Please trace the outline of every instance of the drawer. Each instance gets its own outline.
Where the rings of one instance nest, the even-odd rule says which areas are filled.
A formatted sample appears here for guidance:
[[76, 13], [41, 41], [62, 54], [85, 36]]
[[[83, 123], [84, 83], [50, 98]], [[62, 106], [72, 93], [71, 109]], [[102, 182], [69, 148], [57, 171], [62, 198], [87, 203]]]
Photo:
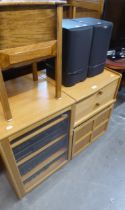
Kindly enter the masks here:
[[74, 122], [75, 120], [75, 126], [76, 126], [82, 122], [85, 118], [91, 114], [93, 113], [91, 112], [98, 111], [102, 107], [108, 103], [112, 102], [115, 97], [116, 90], [118, 83], [118, 81], [115, 81], [113, 82], [101, 89], [96, 93], [87, 98], [82, 101], [81, 101], [76, 104], [75, 115]]
[[89, 135], [83, 137], [83, 139], [82, 139], [74, 145], [73, 156], [77, 155], [78, 153], [82, 151], [85, 147], [89, 145], [91, 141], [91, 134], [87, 134]]
[[101, 136], [106, 130], [108, 125], [108, 121], [105, 122], [96, 128], [93, 132], [92, 137], [92, 141], [96, 140], [99, 136]]
[[111, 112], [111, 108], [105, 110], [104, 111], [97, 115], [97, 116], [94, 121], [94, 128], [98, 127], [101, 123], [109, 119], [110, 117]]
[[84, 138], [84, 136], [88, 135], [86, 134], [92, 132], [93, 126], [93, 120], [89, 120], [91, 121], [88, 121], [84, 123], [75, 129], [74, 134], [74, 138], [76, 143], [77, 142]]
[[115, 81], [111, 83], [98, 91], [97, 95], [96, 104], [99, 106], [103, 105], [114, 99], [116, 91], [117, 85], [118, 85], [118, 81]]

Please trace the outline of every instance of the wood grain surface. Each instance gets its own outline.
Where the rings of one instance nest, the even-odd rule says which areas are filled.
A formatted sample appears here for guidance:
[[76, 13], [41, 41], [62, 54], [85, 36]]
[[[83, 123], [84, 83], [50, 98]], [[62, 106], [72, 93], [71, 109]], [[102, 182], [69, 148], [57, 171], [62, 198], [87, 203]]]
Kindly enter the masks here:
[[32, 6], [22, 6], [0, 7], [0, 50], [2, 49], [11, 48], [28, 45], [46, 41], [56, 40], [57, 36], [56, 31], [56, 24], [57, 20], [56, 10], [55, 6], [35, 6], [30, 5]]

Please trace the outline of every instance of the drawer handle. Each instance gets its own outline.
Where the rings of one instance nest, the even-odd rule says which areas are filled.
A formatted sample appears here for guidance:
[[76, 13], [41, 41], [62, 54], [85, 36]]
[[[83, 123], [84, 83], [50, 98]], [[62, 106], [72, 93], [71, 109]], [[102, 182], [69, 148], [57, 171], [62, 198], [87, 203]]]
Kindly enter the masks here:
[[96, 103], [96, 107], [99, 107], [100, 105], [100, 103]]
[[97, 93], [100, 95], [104, 94], [103, 93], [103, 91], [101, 90]]

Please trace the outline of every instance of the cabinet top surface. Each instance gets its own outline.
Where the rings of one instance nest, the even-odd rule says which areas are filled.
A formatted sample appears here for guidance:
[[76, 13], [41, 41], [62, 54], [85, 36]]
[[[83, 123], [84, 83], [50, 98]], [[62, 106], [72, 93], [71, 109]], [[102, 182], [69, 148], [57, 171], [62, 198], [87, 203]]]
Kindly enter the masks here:
[[68, 95], [73, 98], [76, 102], [80, 102], [79, 101], [84, 99], [100, 90], [102, 88], [106, 86], [112, 82], [120, 78], [120, 74], [105, 69], [104, 72], [94, 77], [89, 78], [84, 81], [77, 84], [72, 87], [63, 87], [63, 91]]
[[18, 6], [25, 5], [30, 5], [28, 6], [32, 5], [30, 6], [35, 5], [51, 5], [60, 4], [64, 4], [67, 2], [64, 0], [37, 0], [39, 1], [31, 0], [4, 0], [0, 1], [0, 6], [14, 6], [18, 5], [16, 6], [20, 5]]
[[40, 76], [42, 75], [39, 76], [39, 80], [38, 82], [34, 82], [32, 78], [32, 75], [28, 75], [26, 76], [20, 77], [16, 79], [12, 80], [6, 82], [7, 94], [8, 92], [10, 106], [12, 111], [13, 119], [12, 121], [8, 122], [4, 119], [2, 108], [0, 103], [0, 140], [12, 135], [19, 131], [23, 130], [25, 128], [43, 120], [61, 111], [66, 108], [71, 106], [74, 102], [74, 100], [72, 99], [64, 93], [62, 93], [62, 97], [60, 99], [56, 99], [55, 96], [55, 90], [54, 86], [48, 83], [45, 79]]

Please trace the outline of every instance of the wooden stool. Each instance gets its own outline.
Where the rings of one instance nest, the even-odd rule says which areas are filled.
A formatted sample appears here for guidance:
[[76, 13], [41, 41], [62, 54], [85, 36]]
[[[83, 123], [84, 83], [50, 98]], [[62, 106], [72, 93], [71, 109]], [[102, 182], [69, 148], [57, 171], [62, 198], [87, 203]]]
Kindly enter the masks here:
[[[36, 62], [51, 57], [56, 57], [56, 49], [57, 41], [55, 40], [53, 41], [45, 42], [31, 45], [27, 46], [14, 48], [2, 50], [0, 50], [0, 93], [1, 101], [6, 120], [11, 120], [12, 118], [12, 116], [8, 100], [8, 98], [4, 82], [2, 74], [2, 71], [11, 67], [16, 67], [21, 65], [32, 64], [33, 81], [38, 81], [37, 66]], [[56, 96], [59, 97], [61, 96], [57, 94], [62, 84], [57, 81], [56, 90]]]
[[56, 61], [55, 71], [56, 83], [56, 97], [59, 98], [61, 97], [61, 89], [62, 53], [62, 25], [63, 5], [66, 1], [58, 0], [50, 0], [48, 1], [44, 0], [39, 2], [32, 1], [34, 2], [0, 2], [0, 21], [1, 19], [0, 26], [1, 35], [0, 44], [0, 97], [4, 113], [7, 120], [11, 120], [12, 116], [9, 104], [6, 90], [2, 74], [2, 70], [3, 71], [12, 67], [15, 67], [23, 65], [32, 64], [33, 74], [33, 78], [36, 82], [38, 80], [37, 69], [37, 62], [48, 58], [55, 57]]

